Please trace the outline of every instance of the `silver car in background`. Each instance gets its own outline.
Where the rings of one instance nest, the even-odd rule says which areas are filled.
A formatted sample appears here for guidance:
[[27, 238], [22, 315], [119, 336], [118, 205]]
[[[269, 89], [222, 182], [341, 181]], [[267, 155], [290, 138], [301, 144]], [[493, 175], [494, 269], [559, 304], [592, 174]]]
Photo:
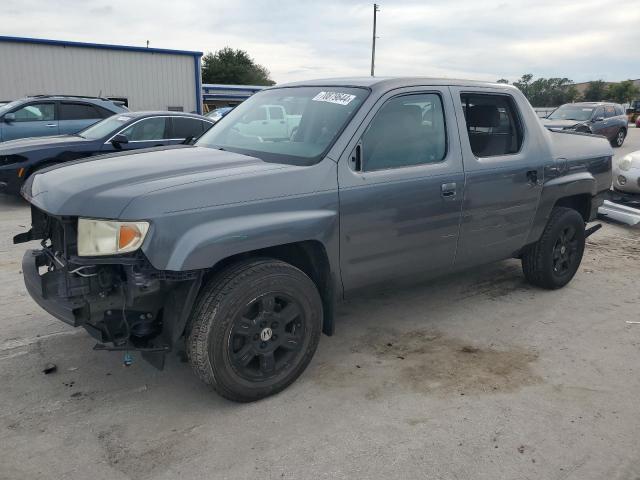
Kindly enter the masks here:
[[622, 192], [629, 193], [640, 194], [640, 151], [636, 151], [626, 155], [620, 160], [613, 163], [613, 185], [614, 189]]

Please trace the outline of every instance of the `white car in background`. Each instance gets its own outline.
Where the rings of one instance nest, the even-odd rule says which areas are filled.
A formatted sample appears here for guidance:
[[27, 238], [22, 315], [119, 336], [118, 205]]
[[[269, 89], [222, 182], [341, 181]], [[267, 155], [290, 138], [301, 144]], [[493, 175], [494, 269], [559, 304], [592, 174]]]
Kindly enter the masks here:
[[626, 193], [640, 194], [640, 151], [636, 151], [624, 156], [621, 160], [614, 162], [613, 169], [613, 186], [615, 190]]

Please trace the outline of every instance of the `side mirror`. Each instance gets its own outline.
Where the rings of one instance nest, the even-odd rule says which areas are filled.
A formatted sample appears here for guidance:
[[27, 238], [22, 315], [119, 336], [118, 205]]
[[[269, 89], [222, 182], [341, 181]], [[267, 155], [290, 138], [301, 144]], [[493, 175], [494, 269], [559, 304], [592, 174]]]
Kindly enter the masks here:
[[598, 116], [593, 119], [593, 122], [599, 122], [604, 120], [604, 117], [602, 116]]
[[15, 113], [8, 113], [3, 116], [4, 122], [9, 123], [14, 122], [16, 118]]
[[118, 146], [122, 144], [127, 144], [129, 141], [126, 135], [121, 134], [117, 134], [111, 139], [111, 143], [115, 146]]

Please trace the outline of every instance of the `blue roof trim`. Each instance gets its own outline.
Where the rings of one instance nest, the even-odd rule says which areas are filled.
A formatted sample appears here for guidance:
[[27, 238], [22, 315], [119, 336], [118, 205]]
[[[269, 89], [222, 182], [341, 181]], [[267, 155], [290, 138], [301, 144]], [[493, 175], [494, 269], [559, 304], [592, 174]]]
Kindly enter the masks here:
[[204, 53], [196, 51], [177, 50], [131, 46], [104, 44], [91, 43], [68, 41], [44, 39], [24, 37], [0, 36], [0, 42], [25, 43], [51, 45], [64, 47], [67, 46], [72, 47], [89, 48], [124, 51], [131, 51], [149, 53], [159, 53], [179, 55], [188, 55], [196, 57], [201, 57]]
[[194, 56], [194, 63], [195, 85], [196, 107], [196, 113], [203, 115], [203, 105], [201, 77], [201, 71], [202, 73], [201, 64], [201, 56]]
[[203, 91], [214, 90], [212, 91], [221, 90], [234, 90], [249, 91], [256, 92], [264, 89], [269, 87], [264, 86], [246, 85], [238, 85], [216, 84], [202, 84]]
[[240, 94], [219, 94], [207, 93], [203, 93], [203, 100], [226, 99], [246, 99], [252, 96], [254, 93]]

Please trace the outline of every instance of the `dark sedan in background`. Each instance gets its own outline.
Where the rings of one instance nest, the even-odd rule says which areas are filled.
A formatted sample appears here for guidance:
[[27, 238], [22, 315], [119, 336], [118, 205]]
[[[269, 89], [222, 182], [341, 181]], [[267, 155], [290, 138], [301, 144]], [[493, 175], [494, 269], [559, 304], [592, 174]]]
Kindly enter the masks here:
[[598, 102], [583, 102], [562, 105], [552, 112], [547, 118], [542, 120], [544, 125], [551, 130], [573, 131], [601, 135], [607, 137], [613, 147], [622, 147], [627, 134], [628, 119], [622, 106], [614, 103]]
[[137, 149], [185, 143], [200, 136], [215, 124], [209, 119], [199, 115], [176, 112], [128, 112], [112, 116], [83, 130], [77, 134], [22, 139], [0, 143], [0, 193], [19, 194], [20, 188], [28, 176], [38, 170], [52, 165], [95, 155]]

